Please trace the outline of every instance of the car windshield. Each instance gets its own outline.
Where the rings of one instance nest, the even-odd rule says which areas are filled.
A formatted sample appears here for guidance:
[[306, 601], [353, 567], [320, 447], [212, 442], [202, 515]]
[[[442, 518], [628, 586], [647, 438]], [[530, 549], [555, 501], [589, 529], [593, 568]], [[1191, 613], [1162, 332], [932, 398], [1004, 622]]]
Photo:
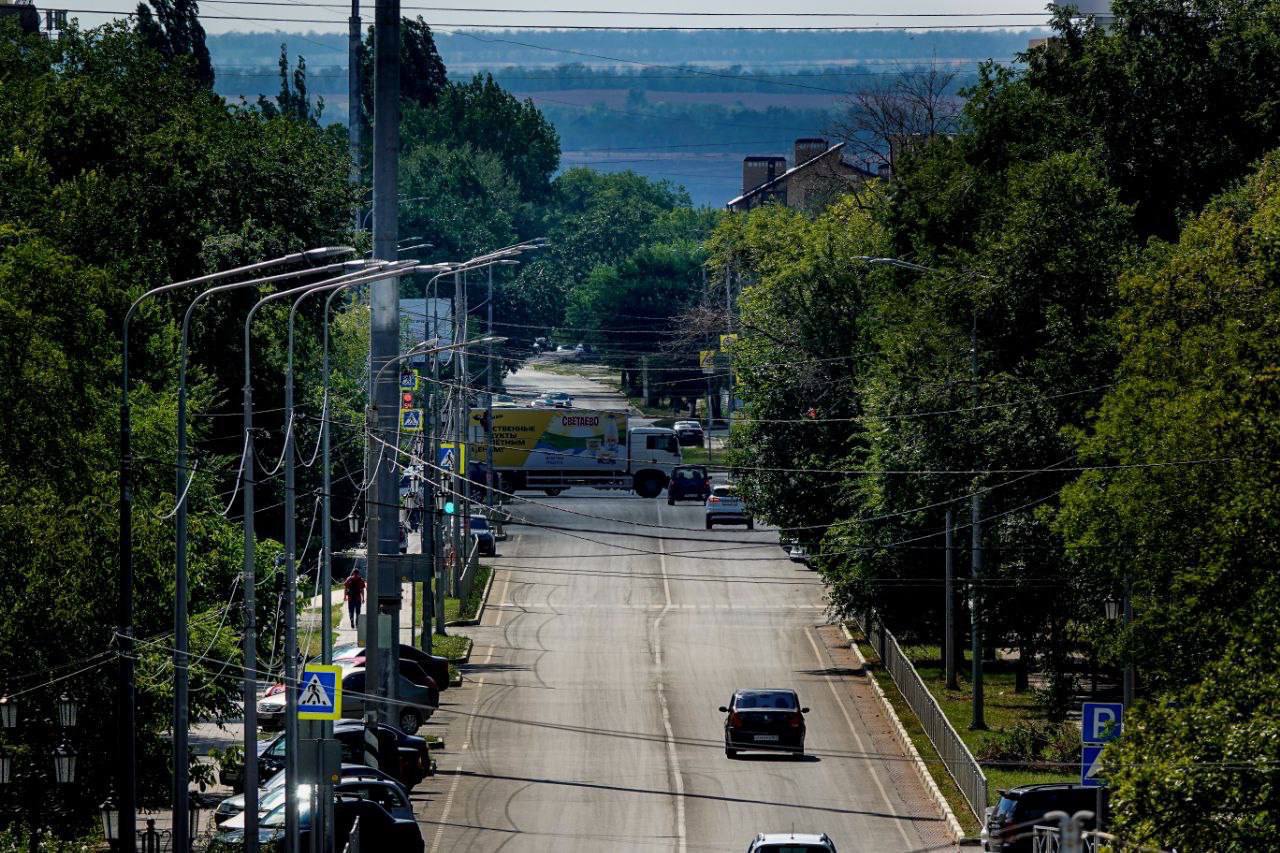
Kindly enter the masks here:
[[734, 707], [738, 709], [782, 709], [793, 710], [798, 707], [795, 695], [788, 692], [744, 692], [739, 694]]
[[681, 469], [676, 472], [676, 476], [680, 479], [685, 480], [701, 480], [706, 478], [704, 472], [699, 469]]
[[[286, 804], [282, 800], [259, 820], [259, 826], [263, 828], [276, 828], [285, 826], [285, 818]], [[306, 785], [299, 785], [298, 790], [298, 803], [299, 825], [303, 827], [309, 826], [310, 810], [310, 788]]]
[[1000, 816], [1004, 817], [1012, 814], [1017, 805], [1017, 800], [1006, 797], [1002, 797], [997, 806], [995, 813]]

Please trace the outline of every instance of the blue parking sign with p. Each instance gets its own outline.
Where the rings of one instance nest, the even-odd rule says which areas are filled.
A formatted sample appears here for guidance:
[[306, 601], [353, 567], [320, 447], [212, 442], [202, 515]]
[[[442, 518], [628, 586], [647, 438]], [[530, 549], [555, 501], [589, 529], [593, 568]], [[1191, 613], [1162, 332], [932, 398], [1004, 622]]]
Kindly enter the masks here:
[[1084, 703], [1082, 711], [1082, 742], [1096, 744], [1107, 743], [1119, 738], [1122, 732], [1123, 703]]
[[340, 665], [306, 664], [297, 685], [298, 693], [297, 707], [299, 719], [312, 720], [335, 720], [341, 718], [341, 683], [342, 671]]

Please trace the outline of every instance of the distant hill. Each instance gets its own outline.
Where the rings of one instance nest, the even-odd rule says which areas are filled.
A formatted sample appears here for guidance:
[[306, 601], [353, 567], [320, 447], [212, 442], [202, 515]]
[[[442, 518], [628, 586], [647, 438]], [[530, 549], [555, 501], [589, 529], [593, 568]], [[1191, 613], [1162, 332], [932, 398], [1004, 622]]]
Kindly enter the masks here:
[[[697, 204], [719, 206], [741, 190], [741, 158], [749, 154], [789, 154], [795, 137], [824, 135], [853, 92], [886, 82], [896, 72], [935, 62], [957, 71], [956, 88], [973, 81], [978, 63], [988, 58], [1008, 64], [1042, 31], [957, 31], [795, 32], [502, 31], [436, 35], [438, 47], [454, 79], [487, 70], [507, 89], [536, 102], [561, 135], [564, 166], [585, 165], [604, 171], [630, 170], [685, 186]], [[345, 123], [347, 115], [346, 39], [338, 34], [225, 33], [207, 38], [217, 72], [216, 91], [231, 99], [274, 95], [280, 87], [276, 65], [282, 41], [293, 62], [299, 54], [307, 58], [309, 92], [325, 99], [324, 121]]]

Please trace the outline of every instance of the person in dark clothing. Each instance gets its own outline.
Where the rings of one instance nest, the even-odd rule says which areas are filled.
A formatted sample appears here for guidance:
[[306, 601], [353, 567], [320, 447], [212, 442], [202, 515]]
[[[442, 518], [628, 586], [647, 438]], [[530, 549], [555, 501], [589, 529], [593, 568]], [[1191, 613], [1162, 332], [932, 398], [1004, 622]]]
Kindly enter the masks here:
[[357, 620], [359, 619], [364, 598], [366, 583], [358, 568], [353, 570], [344, 583], [344, 597], [346, 601], [349, 617], [350, 627], [355, 630]]

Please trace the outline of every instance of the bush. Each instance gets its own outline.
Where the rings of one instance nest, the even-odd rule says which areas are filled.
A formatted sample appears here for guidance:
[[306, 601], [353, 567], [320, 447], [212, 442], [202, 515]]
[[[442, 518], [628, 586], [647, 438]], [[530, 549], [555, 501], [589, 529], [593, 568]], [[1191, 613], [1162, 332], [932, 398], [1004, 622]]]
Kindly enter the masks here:
[[1005, 764], [1020, 764], [1029, 769], [1056, 770], [1059, 765], [1076, 761], [1079, 744], [1079, 731], [1074, 725], [1067, 723], [1021, 721], [1008, 728], [996, 731], [982, 743], [976, 753], [980, 761]]

